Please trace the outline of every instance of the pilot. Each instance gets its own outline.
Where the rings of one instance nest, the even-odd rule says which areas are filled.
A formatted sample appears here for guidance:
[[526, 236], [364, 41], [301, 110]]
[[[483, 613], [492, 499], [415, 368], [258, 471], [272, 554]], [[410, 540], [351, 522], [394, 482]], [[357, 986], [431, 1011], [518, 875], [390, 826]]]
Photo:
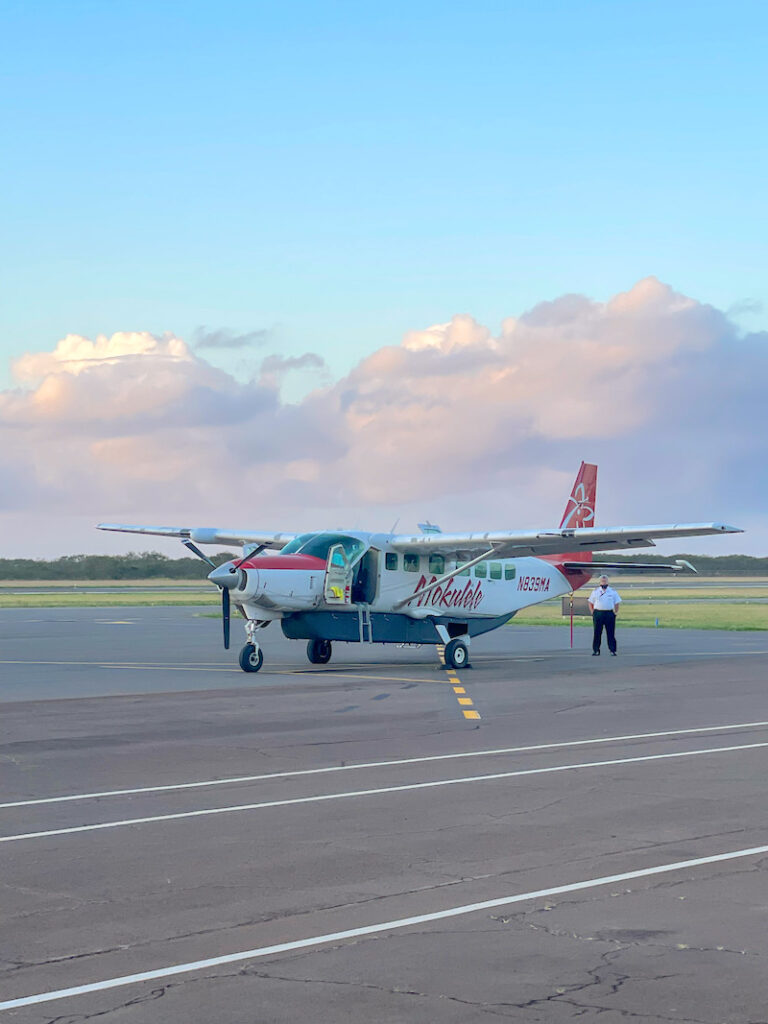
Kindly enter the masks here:
[[612, 656], [616, 656], [617, 650], [615, 635], [615, 627], [617, 611], [622, 599], [614, 588], [609, 586], [608, 577], [604, 575], [599, 577], [598, 585], [591, 593], [588, 600], [589, 608], [593, 618], [593, 656], [600, 656], [602, 632], [605, 627], [608, 646]]

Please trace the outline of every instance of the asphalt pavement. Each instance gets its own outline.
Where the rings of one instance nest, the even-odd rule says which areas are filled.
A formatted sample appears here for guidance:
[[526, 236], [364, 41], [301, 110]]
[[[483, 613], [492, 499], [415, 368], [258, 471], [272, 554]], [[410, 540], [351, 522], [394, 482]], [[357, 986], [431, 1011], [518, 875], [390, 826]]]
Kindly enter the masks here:
[[452, 674], [438, 667], [433, 649], [336, 646], [329, 666], [315, 666], [273, 626], [262, 634], [266, 666], [256, 675], [242, 673], [220, 645], [220, 623], [189, 608], [10, 610], [0, 612], [2, 958], [0, 962], [0, 1022], [214, 1022], [349, 1022], [602, 1021], [765, 1022], [768, 895], [763, 867], [768, 849], [764, 779], [768, 760], [765, 634], [619, 629], [619, 657], [590, 658], [588, 633], [577, 629], [574, 651], [565, 629], [508, 626], [472, 643], [472, 669]]

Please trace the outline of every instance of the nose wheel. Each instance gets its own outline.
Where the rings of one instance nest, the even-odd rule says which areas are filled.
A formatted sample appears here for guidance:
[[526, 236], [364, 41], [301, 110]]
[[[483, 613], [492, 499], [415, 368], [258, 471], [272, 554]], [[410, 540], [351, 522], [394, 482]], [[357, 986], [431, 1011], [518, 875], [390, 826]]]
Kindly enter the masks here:
[[263, 664], [263, 654], [258, 644], [248, 643], [241, 649], [239, 656], [239, 663], [242, 670], [246, 672], [258, 672], [261, 668]]

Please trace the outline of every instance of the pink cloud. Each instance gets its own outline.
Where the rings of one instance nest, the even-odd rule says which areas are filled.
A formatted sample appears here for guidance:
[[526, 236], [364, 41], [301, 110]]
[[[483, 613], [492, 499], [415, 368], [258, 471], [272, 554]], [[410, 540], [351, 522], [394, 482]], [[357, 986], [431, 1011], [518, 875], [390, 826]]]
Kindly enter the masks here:
[[[604, 303], [569, 294], [505, 320], [497, 336], [465, 313], [439, 325], [407, 333], [401, 342], [368, 355], [342, 380], [327, 386], [323, 360], [312, 352], [293, 360], [268, 355], [258, 381], [244, 384], [206, 362], [180, 338], [127, 332], [91, 340], [70, 334], [49, 352], [25, 354], [12, 365], [17, 386], [0, 393], [1, 465], [8, 486], [2, 504], [8, 517], [48, 511], [52, 518], [86, 512], [94, 519], [127, 517], [148, 522], [171, 518], [228, 525], [275, 525], [288, 529], [363, 518], [375, 528], [389, 526], [398, 512], [444, 520], [443, 526], [534, 526], [554, 523], [579, 459], [601, 461], [601, 487], [612, 481], [598, 512], [601, 522], [694, 518], [753, 519], [768, 497], [768, 415], [764, 398], [768, 353], [766, 335], [742, 335], [725, 314], [649, 278]], [[297, 404], [282, 403], [278, 387], [285, 371], [317, 372], [318, 387]]]

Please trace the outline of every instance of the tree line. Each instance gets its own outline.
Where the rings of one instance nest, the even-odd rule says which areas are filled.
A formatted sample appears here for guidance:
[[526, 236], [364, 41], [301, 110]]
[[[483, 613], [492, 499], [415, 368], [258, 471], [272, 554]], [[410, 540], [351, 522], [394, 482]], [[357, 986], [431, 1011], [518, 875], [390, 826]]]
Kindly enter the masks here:
[[[205, 564], [196, 557], [172, 558], [157, 552], [120, 555], [69, 555], [52, 560], [32, 559], [0, 559], [0, 579], [9, 580], [123, 580], [160, 578], [181, 579], [204, 579], [207, 569]], [[715, 556], [685, 555], [666, 556], [642, 554], [626, 556], [606, 552], [605, 559], [615, 562], [668, 563], [679, 557], [689, 560], [700, 573], [707, 575], [768, 575], [768, 557], [755, 557], [744, 555]], [[239, 556], [235, 553], [222, 551], [209, 556], [216, 565]]]
[[[19, 558], [15, 559], [0, 559], [0, 579], [9, 580], [120, 580], [166, 578], [183, 580], [192, 579], [204, 579], [209, 569], [203, 561], [196, 557], [171, 558], [158, 552], [147, 552], [122, 555], [70, 555], [51, 560]], [[235, 553], [223, 551], [209, 557], [217, 565], [236, 557]]]
[[641, 554], [628, 556], [607, 552], [603, 554], [595, 553], [595, 560], [605, 559], [612, 562], [669, 564], [676, 559], [688, 560], [701, 575], [753, 575], [758, 576], [768, 574], [768, 557], [758, 557], [743, 555], [707, 556], [696, 554], [659, 555]]

